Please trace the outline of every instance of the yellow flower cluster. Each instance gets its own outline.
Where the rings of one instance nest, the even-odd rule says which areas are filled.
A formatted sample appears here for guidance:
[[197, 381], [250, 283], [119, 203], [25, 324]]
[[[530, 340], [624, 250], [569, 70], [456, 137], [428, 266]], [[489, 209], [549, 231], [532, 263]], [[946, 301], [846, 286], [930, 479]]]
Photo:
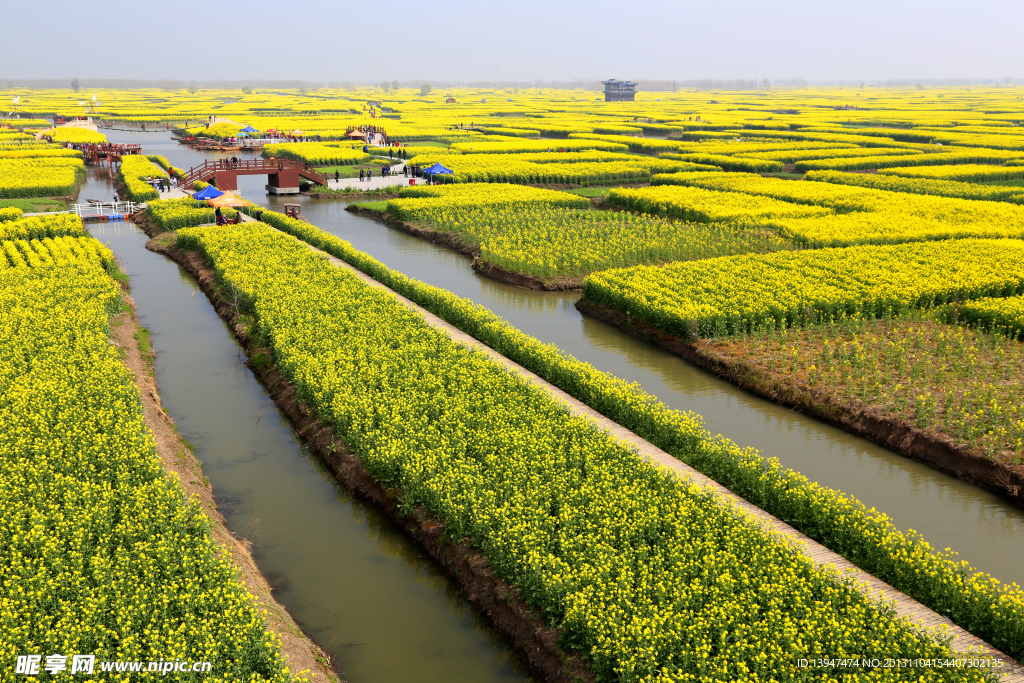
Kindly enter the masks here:
[[543, 152], [516, 154], [479, 154], [466, 151], [458, 155], [442, 153], [424, 153], [415, 158], [416, 163], [422, 165], [438, 163], [454, 171], [454, 179], [460, 183], [526, 183], [607, 184], [613, 181], [645, 181], [653, 174], [689, 171], [720, 171], [719, 167], [689, 161], [592, 151], [577, 153]]
[[1024, 297], [1018, 296], [1003, 298], [986, 298], [969, 301], [954, 307], [958, 320], [968, 324], [980, 326], [984, 329], [993, 330], [1024, 342]]
[[816, 323], [856, 315], [879, 317], [894, 315], [912, 309], [929, 308], [958, 299], [1011, 295], [1024, 292], [1024, 242], [1009, 239], [997, 240], [968, 239], [889, 246], [868, 246], [728, 257], [703, 261], [670, 264], [660, 269], [648, 266], [605, 271], [588, 276], [584, 286], [585, 295], [598, 302], [639, 317], [662, 329], [687, 338], [711, 337]]
[[954, 181], [992, 181], [1018, 179], [1024, 176], [1024, 167], [1018, 166], [1006, 166], [971, 164], [957, 164], [953, 165], [941, 165], [922, 167], [907, 167], [903, 166], [878, 170], [880, 174], [900, 176], [912, 178], [923, 178]]
[[781, 161], [787, 163], [813, 163], [852, 158], [862, 158], [869, 155], [873, 158], [893, 156], [905, 156], [922, 154], [924, 152], [916, 149], [875, 147], [869, 149], [858, 147], [852, 148], [830, 149], [814, 149], [784, 150], [763, 153], [756, 156], [761, 159]]
[[[132, 376], [107, 337], [108, 314], [120, 307], [120, 289], [90, 255], [105, 249], [93, 238], [54, 239], [83, 248], [65, 257], [34, 261], [24, 244], [0, 243], [2, 254], [22, 253], [30, 267], [0, 268], [0, 436], [0, 565], [4, 588], [0, 609], [0, 656], [10, 667], [18, 654], [92, 654], [99, 660], [163, 660], [177, 658], [214, 663], [210, 681], [289, 681], [275, 636], [266, 630], [264, 617], [242, 585], [228, 555], [218, 549], [209, 532], [209, 521], [198, 506], [185, 500], [179, 482], [163, 472]], [[133, 681], [162, 681], [159, 674], [145, 672], [131, 676]]]
[[127, 189], [129, 198], [133, 201], [140, 202], [158, 198], [156, 190], [143, 179], [156, 178], [169, 178], [168, 173], [163, 169], [151, 162], [145, 155], [127, 155], [122, 157], [119, 174]]
[[61, 126], [44, 132], [45, 136], [50, 138], [56, 143], [79, 143], [100, 144], [108, 142], [104, 134], [81, 127], [71, 126]]
[[784, 217], [761, 220], [760, 224], [778, 229], [782, 235], [796, 240], [809, 247], [822, 247], [864, 244], [892, 244], [916, 241], [976, 237], [1018, 237], [1024, 235], [1024, 208], [996, 202], [899, 193], [854, 186], [792, 181], [738, 173], [678, 173], [654, 176], [652, 182], [659, 188], [663, 185], [681, 185], [719, 191], [730, 198], [740, 193], [830, 209], [826, 214], [811, 217]]
[[797, 171], [822, 170], [886, 169], [894, 167], [931, 166], [977, 163], [1001, 164], [1011, 156], [999, 151], [970, 148], [963, 151], [942, 152], [901, 156], [894, 156], [890, 154], [865, 156], [850, 158], [829, 158], [799, 161], [794, 165]]
[[[225, 284], [237, 288], [274, 350], [278, 365], [296, 386], [300, 397], [334, 428], [382, 484], [399, 488], [407, 504], [424, 506], [443, 520], [452, 538], [469, 537], [487, 556], [496, 573], [517, 585], [520, 595], [564, 630], [567, 641], [589, 655], [600, 676], [624, 681], [777, 679], [798, 676], [796, 657], [823, 649], [858, 656], [945, 656], [949, 649], [924, 636], [831, 571], [818, 570], [796, 548], [764, 532], [759, 525], [708, 492], [658, 470], [542, 392], [482, 354], [453, 342], [391, 296], [334, 266], [291, 237], [256, 223], [224, 228], [189, 228], [178, 233], [181, 246], [201, 249]], [[981, 673], [928, 671], [926, 681], [983, 680]], [[893, 680], [919, 680], [920, 670], [913, 673]]]
[[804, 180], [856, 186], [895, 192], [941, 196], [957, 198], [996, 201], [1007, 201], [1018, 204], [1024, 204], [1024, 188], [1008, 186], [982, 185], [972, 183], [922, 178], [906, 178], [891, 175], [818, 171], [810, 171], [804, 175]]
[[57, 157], [32, 155], [12, 158], [0, 157], [0, 198], [38, 197], [43, 196], [56, 197], [74, 194], [79, 181], [85, 178], [84, 162], [77, 156]]
[[598, 139], [546, 140], [528, 140], [490, 141], [485, 138], [477, 138], [472, 141], [458, 142], [451, 146], [462, 153], [485, 154], [511, 154], [529, 152], [550, 152], [554, 150], [579, 151], [591, 150], [624, 152], [628, 149], [627, 145], [615, 142], [610, 142]]
[[714, 154], [698, 153], [693, 153], [688, 150], [683, 150], [678, 154], [669, 153], [661, 155], [661, 158], [675, 159], [708, 165], [716, 166], [728, 171], [759, 173], [776, 173], [785, 170], [782, 162], [760, 158], [731, 156]]
[[7, 207], [3, 208], [0, 208], [0, 223], [18, 220], [23, 216], [23, 212], [20, 208], [14, 207]]
[[[19, 213], [13, 220], [5, 221], [0, 217], [0, 240], [28, 240], [64, 236], [84, 236], [84, 228], [81, 218], [72, 214], [58, 214], [46, 216], [34, 216], [26, 218], [20, 218], [22, 212], [18, 209], [14, 209]], [[10, 210], [0, 208], [0, 213]]]
[[344, 143], [301, 142], [299, 143], [283, 143], [266, 145], [263, 152], [264, 158], [281, 158], [301, 161], [316, 166], [339, 165], [350, 165], [365, 162], [371, 159], [370, 155], [363, 152], [361, 145], [356, 145], [354, 150], [352, 144]]
[[[726, 221], [747, 225], [785, 217], [819, 217], [832, 213], [824, 207], [807, 206], [763, 197], [668, 184], [660, 184], [649, 187], [633, 189], [612, 189], [608, 196], [608, 202], [612, 205], [638, 211], [693, 221], [708, 222]], [[685, 175], [703, 175], [698, 173]]]
[[0, 160], [23, 159], [29, 159], [43, 157], [51, 157], [82, 158], [82, 151], [51, 145], [43, 143], [44, 144], [19, 145], [0, 149]]
[[[215, 209], [203, 202], [189, 198], [178, 199], [158, 199], [147, 201], [147, 218], [164, 231], [215, 223]], [[221, 211], [229, 219], [233, 219], [237, 213], [234, 209], [226, 208]]]
[[398, 217], [414, 219], [416, 212], [428, 209], [444, 209], [458, 207], [478, 207], [485, 206], [494, 208], [528, 204], [534, 206], [554, 206], [570, 208], [587, 208], [590, 202], [585, 198], [574, 194], [513, 184], [492, 183], [405, 187], [401, 190], [399, 199], [388, 201], [388, 209]]
[[0, 255], [0, 269], [42, 268], [48, 266], [73, 264], [84, 261], [89, 261], [108, 266], [113, 263], [113, 255], [109, 248], [90, 237], [59, 236], [32, 240], [9, 239], [0, 242], [3, 251]]

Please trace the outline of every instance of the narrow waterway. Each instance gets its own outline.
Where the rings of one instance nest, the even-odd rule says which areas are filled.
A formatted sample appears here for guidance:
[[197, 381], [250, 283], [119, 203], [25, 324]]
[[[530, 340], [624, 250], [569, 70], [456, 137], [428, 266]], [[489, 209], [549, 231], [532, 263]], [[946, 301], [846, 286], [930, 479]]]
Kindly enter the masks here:
[[[766, 401], [712, 376], [667, 353], [603, 323], [580, 315], [573, 306], [578, 293], [532, 292], [506, 286], [476, 275], [469, 267], [469, 260], [434, 244], [389, 229], [375, 221], [347, 213], [342, 202], [301, 197], [302, 213], [314, 224], [346, 240], [395, 269], [468, 298], [488, 308], [526, 332], [625, 380], [635, 381], [672, 408], [700, 413], [711, 433], [721, 433], [743, 446], [752, 446], [823, 485], [844, 491], [889, 515], [900, 529], [916, 529], [936, 547], [959, 550], [961, 558], [1005, 581], [1024, 582], [1024, 512], [995, 496], [809, 417]], [[113, 134], [112, 140], [143, 142], [147, 153], [165, 154], [174, 164], [185, 168], [202, 162], [205, 156], [181, 146], [164, 134]], [[239, 177], [239, 192], [251, 200], [278, 209], [282, 200], [265, 195], [263, 176]]]
[[[245, 365], [245, 355], [194, 281], [174, 263], [144, 248], [148, 237], [129, 222], [91, 225], [90, 232], [113, 249], [129, 276], [141, 324], [150, 330], [157, 357], [155, 369], [164, 406], [196, 451], [230, 531], [253, 542], [253, 554], [281, 602], [306, 632], [329, 652], [346, 680], [355, 683], [480, 681], [494, 683], [526, 682], [531, 679], [507, 645], [465, 601], [451, 582], [381, 514], [352, 496], [302, 446], [287, 421]], [[110, 189], [106, 170], [92, 169], [82, 196], [100, 199]]]

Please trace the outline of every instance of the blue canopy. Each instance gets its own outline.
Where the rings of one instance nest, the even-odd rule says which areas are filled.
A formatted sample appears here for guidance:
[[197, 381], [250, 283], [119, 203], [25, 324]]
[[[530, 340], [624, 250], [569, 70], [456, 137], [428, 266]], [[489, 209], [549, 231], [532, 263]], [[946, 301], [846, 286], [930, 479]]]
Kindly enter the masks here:
[[454, 171], [443, 166], [439, 163], [435, 163], [435, 164], [427, 168], [423, 169], [423, 173], [428, 175], [439, 174], [453, 174]]
[[245, 128], [241, 129], [240, 133], [241, 132], [248, 133], [258, 132], [257, 129], [253, 128], [251, 125], [247, 125]]
[[194, 193], [192, 197], [197, 200], [206, 200], [215, 198], [221, 196], [223, 193], [211, 185], [202, 190]]

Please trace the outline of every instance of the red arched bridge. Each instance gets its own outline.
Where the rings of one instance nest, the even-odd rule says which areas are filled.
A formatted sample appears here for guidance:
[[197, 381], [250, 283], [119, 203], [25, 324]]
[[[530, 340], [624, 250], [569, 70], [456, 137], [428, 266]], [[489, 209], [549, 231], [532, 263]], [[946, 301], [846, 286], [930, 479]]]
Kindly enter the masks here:
[[182, 182], [186, 187], [190, 187], [196, 180], [214, 184], [221, 191], [237, 190], [237, 175], [268, 175], [267, 191], [273, 194], [293, 194], [299, 192], [300, 178], [305, 178], [315, 184], [327, 185], [328, 177], [317, 172], [306, 163], [285, 159], [259, 159], [232, 161], [228, 158], [212, 161], [206, 161], [202, 165], [191, 168]]

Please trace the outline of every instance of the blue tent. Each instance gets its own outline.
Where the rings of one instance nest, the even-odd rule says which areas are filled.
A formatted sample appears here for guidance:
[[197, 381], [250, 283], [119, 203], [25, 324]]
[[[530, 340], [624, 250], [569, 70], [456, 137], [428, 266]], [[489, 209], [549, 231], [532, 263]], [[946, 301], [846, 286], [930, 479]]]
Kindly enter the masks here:
[[427, 168], [422, 171], [424, 175], [445, 174], [453, 174], [454, 171], [443, 166], [439, 163], [435, 163], [435, 164]]
[[241, 129], [240, 133], [241, 132], [248, 133], [258, 132], [257, 129], [253, 128], [251, 125], [247, 125], [245, 128]]
[[221, 196], [223, 193], [211, 185], [197, 192], [192, 195], [193, 199], [200, 200], [206, 200], [215, 198]]

